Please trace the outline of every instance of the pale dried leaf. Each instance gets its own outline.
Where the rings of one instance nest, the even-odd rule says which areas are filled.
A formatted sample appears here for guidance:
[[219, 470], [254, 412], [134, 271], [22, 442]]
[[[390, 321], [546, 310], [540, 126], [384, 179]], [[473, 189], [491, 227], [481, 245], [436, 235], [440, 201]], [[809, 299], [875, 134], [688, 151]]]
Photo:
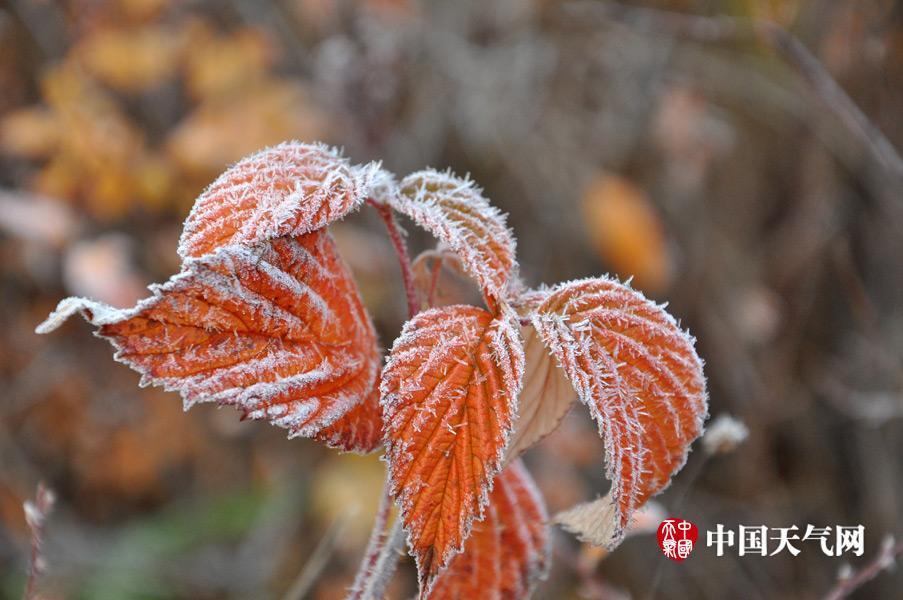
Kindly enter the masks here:
[[590, 543], [596, 546], [610, 547], [615, 542], [620, 530], [620, 517], [617, 504], [612, 498], [610, 494], [593, 501], [579, 504], [565, 511], [560, 512], [553, 517], [553, 522], [561, 525], [564, 529], [573, 534], [581, 541]]
[[[552, 522], [561, 525], [564, 529], [573, 534], [581, 541], [597, 546], [610, 547], [615, 540], [619, 526], [619, 517], [617, 507], [610, 494], [593, 501], [579, 504], [567, 510], [558, 513], [553, 517]], [[667, 516], [663, 507], [655, 501], [649, 501], [634, 513], [625, 535], [655, 532], [661, 521]]]
[[521, 327], [521, 333], [524, 341], [525, 361], [525, 370], [523, 387], [518, 404], [518, 414], [509, 446], [507, 461], [513, 460], [554, 430], [568, 413], [576, 398], [574, 390], [562, 371], [546, 349], [532, 325]]

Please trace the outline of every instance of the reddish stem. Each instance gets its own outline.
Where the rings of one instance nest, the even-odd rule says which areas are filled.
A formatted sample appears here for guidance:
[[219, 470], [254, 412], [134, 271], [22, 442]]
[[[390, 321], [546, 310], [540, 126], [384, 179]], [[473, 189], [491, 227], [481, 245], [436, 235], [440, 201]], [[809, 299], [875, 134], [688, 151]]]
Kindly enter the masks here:
[[[398, 518], [393, 524], [391, 530], [386, 530], [392, 506], [392, 499], [390, 491], [390, 483], [387, 479], [366, 550], [347, 600], [368, 600], [372, 597], [381, 597], [397, 565], [397, 552], [403, 543], [404, 538]], [[373, 207], [384, 222], [398, 259], [406, 295], [409, 318], [413, 318], [420, 310], [420, 302], [414, 284], [412, 267], [403, 236], [390, 206], [368, 198], [367, 203]]]
[[365, 596], [373, 585], [372, 579], [378, 576], [376, 568], [380, 561], [380, 557], [384, 550], [388, 535], [386, 528], [391, 511], [392, 503], [389, 491], [390, 485], [387, 480], [380, 503], [365, 554], [362, 560], [353, 585], [346, 600], [366, 600]]
[[897, 556], [903, 555], [903, 542], [894, 543], [893, 538], [887, 538], [883, 544], [878, 554], [869, 564], [838, 582], [833, 589], [829, 591], [823, 600], [840, 600], [848, 596], [864, 584], [878, 576], [883, 570], [891, 569]]
[[420, 301], [414, 284], [412, 268], [405, 241], [394, 215], [392, 208], [388, 205], [369, 199], [366, 201], [374, 208], [385, 223], [389, 236], [395, 250], [401, 270], [406, 296], [409, 318], [413, 318], [420, 310]]

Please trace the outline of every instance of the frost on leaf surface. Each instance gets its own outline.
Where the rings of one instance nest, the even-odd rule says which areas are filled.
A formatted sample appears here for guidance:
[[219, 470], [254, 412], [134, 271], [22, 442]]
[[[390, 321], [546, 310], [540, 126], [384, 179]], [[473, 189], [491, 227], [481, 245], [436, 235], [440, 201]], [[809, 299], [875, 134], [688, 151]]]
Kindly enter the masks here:
[[405, 177], [399, 185], [397, 194], [389, 197], [389, 201], [396, 210], [405, 214], [446, 244], [461, 257], [465, 267], [485, 292], [496, 298], [504, 296], [507, 285], [516, 267], [514, 238], [506, 226], [504, 216], [485, 199], [480, 190], [472, 181], [432, 170], [424, 170]]
[[606, 446], [606, 473], [612, 484], [614, 531], [610, 545], [618, 544], [632, 513], [650, 497], [667, 486], [673, 473], [682, 468], [691, 443], [700, 435], [708, 409], [701, 361], [693, 348], [693, 341], [664, 309], [628, 287], [610, 279], [598, 278], [564, 283], [555, 288], [533, 314], [533, 323], [543, 342], [557, 361], [598, 424]]
[[342, 217], [359, 206], [366, 197], [377, 173], [376, 166], [353, 167], [334, 150], [324, 145], [287, 142], [244, 158], [217, 178], [199, 197], [185, 222], [179, 248], [180, 257], [200, 257], [228, 244], [253, 244], [283, 236], [297, 236], [317, 230]]
[[333, 423], [316, 434], [316, 439], [325, 443], [329, 446], [351, 452], [372, 452], [382, 443], [382, 412], [379, 400], [379, 386], [377, 380], [367, 398]]
[[392, 495], [398, 500], [411, 551], [415, 558], [422, 584], [434, 575], [461, 549], [475, 518], [480, 518], [488, 501], [491, 482], [500, 469], [511, 426], [523, 372], [523, 355], [516, 324], [505, 318], [495, 318], [485, 310], [471, 306], [457, 305], [424, 311], [408, 322], [392, 348], [381, 386], [387, 451]]
[[452, 559], [447, 569], [436, 578], [429, 595], [430, 600], [462, 600], [476, 598], [491, 600], [530, 598], [537, 582], [545, 577], [550, 560], [550, 539], [547, 524], [548, 518], [543, 501], [531, 477], [520, 461], [515, 461], [496, 477], [484, 520], [474, 523], [473, 532], [466, 542], [464, 552]]
[[255, 246], [231, 245], [198, 259], [186, 259], [181, 272], [162, 285], [151, 287], [153, 295], [130, 310], [119, 310], [81, 298], [67, 298], [38, 330], [39, 334], [52, 330], [74, 312], [81, 312], [116, 349], [116, 358], [142, 373], [142, 385], [153, 384], [181, 392], [187, 408], [200, 401], [236, 406], [246, 417], [265, 420], [288, 429], [291, 436], [319, 437], [348, 450], [370, 451], [379, 441], [336, 431], [340, 417], [373, 421], [380, 412], [373, 393], [377, 380], [380, 359], [373, 326], [360, 300], [354, 283], [327, 232], [321, 231], [294, 238], [278, 238]]

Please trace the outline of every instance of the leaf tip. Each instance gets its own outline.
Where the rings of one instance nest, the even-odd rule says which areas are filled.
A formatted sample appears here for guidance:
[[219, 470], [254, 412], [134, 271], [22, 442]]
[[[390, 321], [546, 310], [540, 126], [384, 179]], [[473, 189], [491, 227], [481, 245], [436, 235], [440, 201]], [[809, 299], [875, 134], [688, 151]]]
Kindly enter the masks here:
[[55, 310], [42, 322], [34, 328], [35, 333], [41, 335], [51, 333], [57, 329], [74, 314], [79, 313], [91, 324], [100, 325], [116, 320], [123, 311], [96, 301], [80, 297], [69, 297], [60, 301]]

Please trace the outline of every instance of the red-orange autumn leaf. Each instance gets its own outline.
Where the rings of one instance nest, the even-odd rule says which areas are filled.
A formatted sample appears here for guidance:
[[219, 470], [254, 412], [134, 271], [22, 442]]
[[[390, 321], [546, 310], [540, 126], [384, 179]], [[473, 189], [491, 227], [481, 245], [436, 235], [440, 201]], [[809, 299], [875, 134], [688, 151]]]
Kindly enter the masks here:
[[422, 583], [436, 575], [461, 548], [470, 531], [473, 519], [481, 517], [488, 500], [490, 483], [500, 469], [511, 426], [523, 372], [523, 354], [515, 323], [476, 307], [457, 305], [423, 311], [407, 323], [394, 345], [384, 371], [381, 388], [391, 489], [400, 506], [401, 514]]
[[333, 150], [323, 145], [287, 142], [244, 158], [217, 178], [198, 198], [185, 223], [178, 251], [183, 258], [202, 256], [228, 244], [252, 244], [282, 236], [299, 236], [324, 227], [360, 206], [368, 193], [376, 170], [368, 167], [353, 167]]
[[461, 257], [464, 267], [477, 280], [484, 292], [496, 298], [503, 297], [516, 266], [514, 238], [506, 226], [504, 216], [484, 198], [480, 190], [472, 181], [432, 170], [424, 170], [405, 177], [398, 186], [397, 193], [388, 195], [387, 199], [395, 209], [406, 215], [446, 244]]
[[379, 353], [372, 324], [359, 299], [356, 287], [326, 231], [294, 238], [280, 238], [253, 246], [231, 245], [199, 258], [186, 258], [182, 272], [162, 285], [151, 287], [153, 296], [124, 311], [82, 298], [67, 298], [37, 331], [50, 332], [75, 312], [81, 312], [116, 349], [116, 358], [142, 373], [142, 385], [155, 384], [181, 393], [187, 407], [202, 401], [235, 406], [249, 418], [264, 419], [290, 430], [290, 436], [320, 437], [347, 450], [371, 451], [379, 442], [379, 435], [340, 431], [337, 422], [342, 417], [371, 424], [379, 413], [373, 392], [378, 377]]
[[[316, 435], [316, 439], [325, 443], [331, 447], [353, 452], [372, 452], [381, 444], [383, 424], [381, 407], [379, 401], [379, 379], [377, 379], [370, 394], [366, 399]], [[381, 360], [377, 355], [376, 360]]]
[[596, 421], [606, 443], [606, 471], [611, 483], [613, 530], [608, 546], [619, 542], [633, 512], [650, 497], [666, 487], [672, 475], [684, 465], [690, 444], [700, 435], [707, 410], [707, 401], [701, 361], [693, 348], [693, 341], [664, 309], [626, 286], [610, 279], [596, 278], [565, 283], [555, 287], [533, 313], [532, 321], [543, 342], [553, 355]]
[[490, 600], [529, 598], [537, 582], [545, 577], [550, 562], [550, 541], [547, 523], [548, 519], [543, 501], [531, 477], [520, 461], [515, 461], [496, 477], [484, 520], [474, 524], [472, 533], [465, 545], [464, 552], [452, 559], [447, 569], [436, 578], [429, 594], [430, 600], [469, 600], [475, 598]]

